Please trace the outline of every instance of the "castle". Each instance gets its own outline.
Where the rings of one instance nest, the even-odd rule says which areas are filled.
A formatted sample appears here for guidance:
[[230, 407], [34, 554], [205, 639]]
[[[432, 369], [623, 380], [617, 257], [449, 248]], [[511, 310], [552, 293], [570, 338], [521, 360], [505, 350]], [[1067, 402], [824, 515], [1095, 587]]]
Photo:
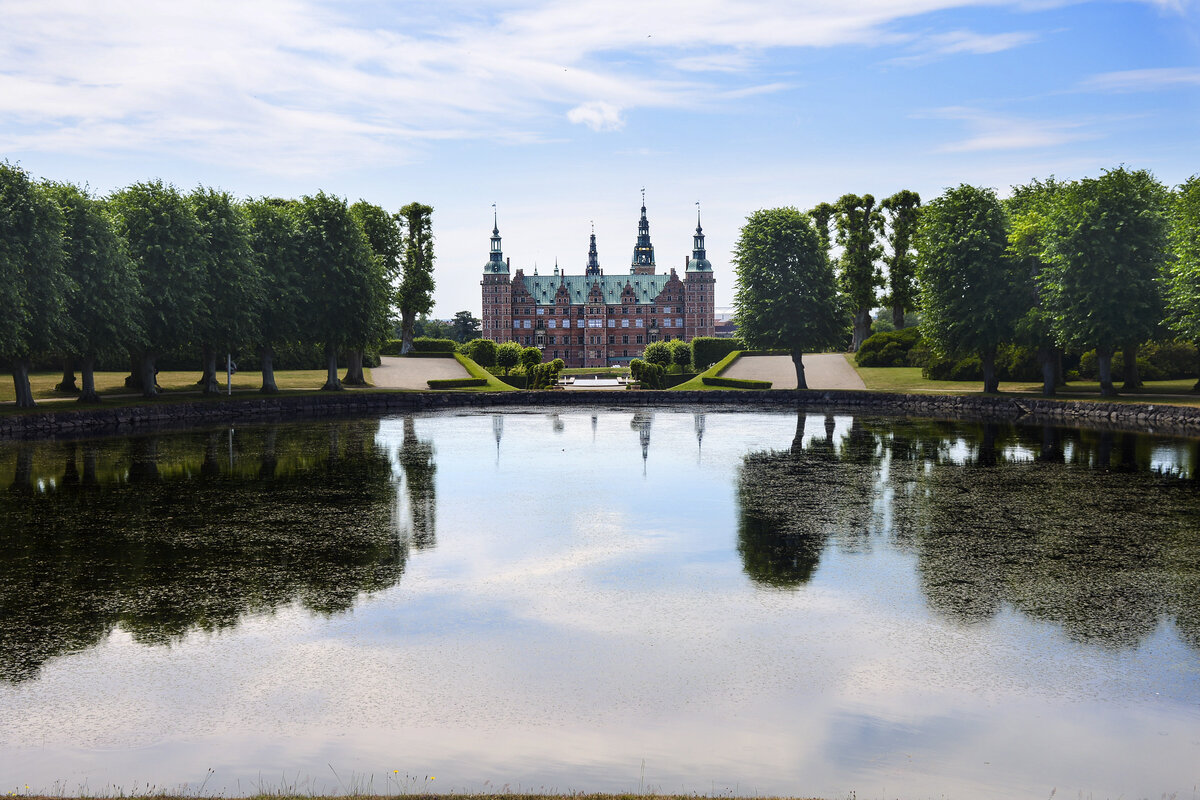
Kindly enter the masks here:
[[567, 276], [556, 264], [552, 275], [525, 275], [521, 268], [510, 275], [510, 262], [503, 256], [497, 218], [492, 232], [490, 256], [482, 272], [482, 335], [499, 343], [512, 341], [541, 349], [546, 360], [561, 358], [568, 367], [601, 367], [626, 364], [642, 355], [648, 343], [715, 335], [714, 304], [714, 281], [711, 262], [706, 258], [704, 240], [698, 212], [691, 257], [686, 260], [683, 280], [673, 267], [668, 274], [657, 274], [644, 199], [629, 274], [605, 275], [600, 267], [595, 232], [591, 234], [587, 265], [583, 275]]

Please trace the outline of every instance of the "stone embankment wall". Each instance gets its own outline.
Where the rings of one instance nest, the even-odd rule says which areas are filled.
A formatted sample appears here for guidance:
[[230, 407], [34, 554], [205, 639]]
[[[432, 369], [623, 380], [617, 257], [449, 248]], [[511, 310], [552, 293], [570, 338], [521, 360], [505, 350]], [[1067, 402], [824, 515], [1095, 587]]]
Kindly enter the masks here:
[[137, 430], [340, 416], [359, 416], [417, 411], [526, 407], [685, 406], [715, 410], [791, 409], [837, 413], [864, 413], [901, 416], [1064, 425], [1200, 436], [1200, 408], [1164, 405], [1065, 401], [1022, 397], [912, 395], [851, 391], [737, 391], [699, 392], [614, 390], [610, 392], [549, 391], [486, 393], [429, 392], [350, 392], [315, 395], [278, 396], [240, 400], [164, 403], [118, 408], [93, 407], [84, 409], [64, 408], [0, 417], [0, 438], [40, 438], [133, 432]]

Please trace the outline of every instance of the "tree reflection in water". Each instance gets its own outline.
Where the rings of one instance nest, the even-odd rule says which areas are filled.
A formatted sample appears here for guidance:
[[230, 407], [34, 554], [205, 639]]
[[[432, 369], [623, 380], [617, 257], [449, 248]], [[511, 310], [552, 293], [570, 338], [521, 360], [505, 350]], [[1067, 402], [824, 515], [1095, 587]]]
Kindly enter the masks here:
[[[1135, 647], [1167, 619], [1192, 647], [1200, 648], [1200, 498], [1197, 488], [1197, 447], [1129, 433], [893, 419], [854, 419], [842, 439], [835, 441], [833, 420], [826, 419], [826, 437], [803, 442], [804, 418], [800, 416], [790, 449], [746, 454], [738, 476], [738, 547], [747, 576], [763, 586], [794, 588], [810, 580], [828, 543], [846, 552], [861, 549], [874, 534], [916, 555], [920, 583], [928, 604], [937, 612], [968, 625], [988, 620], [1007, 607], [1058, 625], [1072, 638], [1116, 648]], [[1164, 462], [1161, 449], [1175, 448]]]
[[[0, 499], [4, 528], [0, 543], [0, 678], [11, 681], [29, 680], [51, 657], [95, 646], [119, 625], [141, 643], [166, 644], [192, 631], [230, 628], [248, 614], [270, 611], [296, 602], [315, 613], [334, 614], [350, 608], [360, 593], [378, 591], [398, 583], [405, 566], [408, 544], [393, 526], [397, 490], [387, 455], [374, 443], [378, 422], [350, 422], [242, 429], [232, 438], [228, 430], [59, 445], [19, 445], [9, 490]], [[432, 465], [412, 468], [417, 485]], [[45, 462], [36, 477], [35, 455]]]

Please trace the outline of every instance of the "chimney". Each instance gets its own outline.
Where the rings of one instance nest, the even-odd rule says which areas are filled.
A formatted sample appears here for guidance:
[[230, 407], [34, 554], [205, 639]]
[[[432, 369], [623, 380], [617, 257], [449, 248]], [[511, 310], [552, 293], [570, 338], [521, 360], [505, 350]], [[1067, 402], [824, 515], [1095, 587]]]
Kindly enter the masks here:
[[511, 258], [509, 257], [510, 258], [506, 258], [506, 267], [511, 267]]
[[684, 265], [685, 271], [687, 267], [689, 262], [689, 257], [685, 255], [684, 261]]

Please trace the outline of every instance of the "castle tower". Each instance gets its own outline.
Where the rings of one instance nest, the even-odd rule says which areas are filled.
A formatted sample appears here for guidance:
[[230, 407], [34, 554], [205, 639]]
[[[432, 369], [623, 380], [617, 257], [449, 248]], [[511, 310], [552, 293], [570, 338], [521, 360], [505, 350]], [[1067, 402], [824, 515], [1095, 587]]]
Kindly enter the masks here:
[[498, 342], [513, 341], [512, 320], [512, 304], [511, 283], [509, 275], [509, 263], [504, 259], [495, 207], [493, 203], [494, 220], [489, 257], [483, 268], [481, 330], [482, 336]]
[[588, 258], [585, 275], [589, 277], [596, 277], [602, 275], [602, 271], [598, 259], [598, 254], [594, 229], [594, 223], [593, 225], [589, 248]]
[[697, 203], [697, 227], [694, 234], [692, 258], [688, 261], [685, 273], [685, 336], [689, 339], [702, 336], [710, 337], [715, 335], [715, 283], [711, 263], [706, 257], [705, 240], [700, 221], [699, 203]]
[[655, 275], [655, 262], [653, 246], [650, 240], [649, 226], [645, 203], [645, 192], [643, 188], [642, 198], [641, 215], [639, 222], [637, 241], [633, 253], [630, 273], [636, 275]]

